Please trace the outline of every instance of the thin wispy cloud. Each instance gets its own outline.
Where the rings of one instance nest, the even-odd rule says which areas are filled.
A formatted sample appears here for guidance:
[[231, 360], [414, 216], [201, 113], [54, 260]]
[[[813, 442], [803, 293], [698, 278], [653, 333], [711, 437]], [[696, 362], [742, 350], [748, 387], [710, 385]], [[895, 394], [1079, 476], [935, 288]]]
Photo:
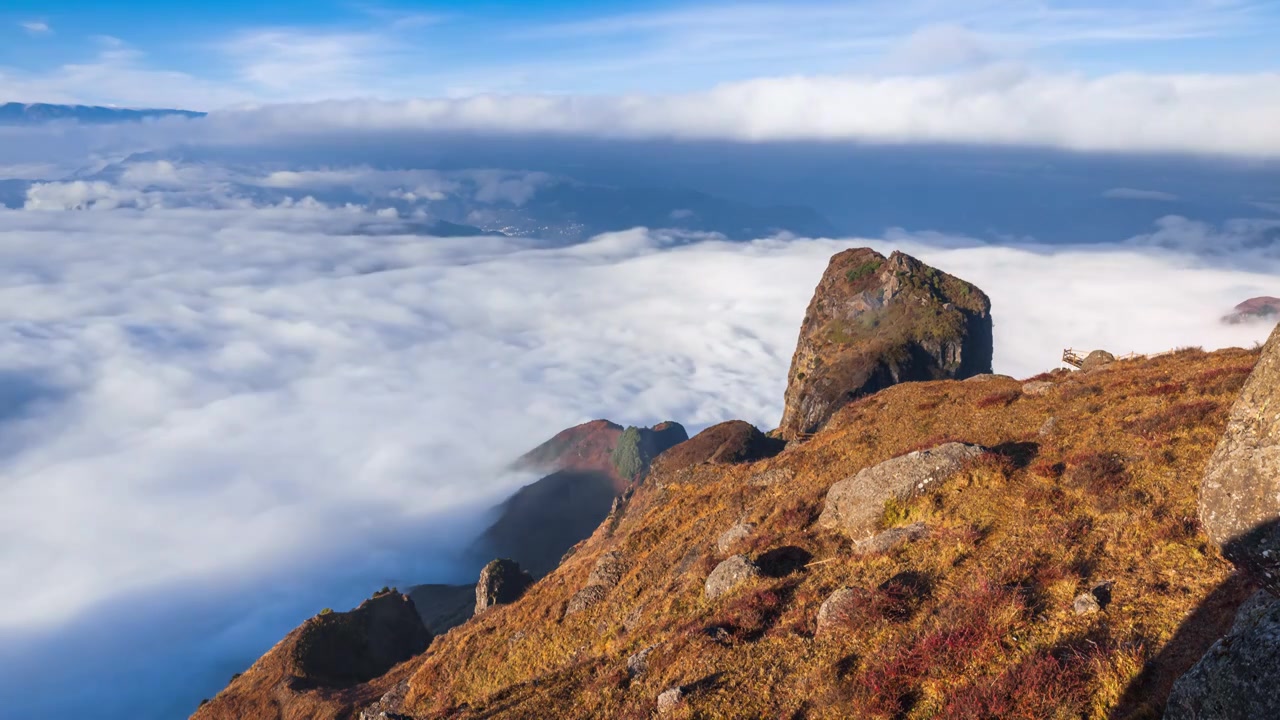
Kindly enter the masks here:
[[20, 27], [28, 34], [34, 36], [44, 35], [52, 33], [52, 29], [50, 25], [43, 21], [26, 21], [20, 23]]
[[1112, 188], [1103, 192], [1103, 197], [1111, 199], [1170, 202], [1175, 202], [1180, 199], [1177, 195], [1163, 191], [1131, 188]]

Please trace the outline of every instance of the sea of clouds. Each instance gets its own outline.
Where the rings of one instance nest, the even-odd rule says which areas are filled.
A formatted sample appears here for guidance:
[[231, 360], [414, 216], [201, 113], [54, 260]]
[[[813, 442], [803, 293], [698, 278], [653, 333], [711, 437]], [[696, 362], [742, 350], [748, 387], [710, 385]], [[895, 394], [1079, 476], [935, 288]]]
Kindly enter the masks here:
[[[852, 246], [904, 251], [982, 287], [994, 302], [996, 371], [1024, 378], [1056, 366], [1065, 346], [1151, 353], [1182, 346], [1250, 346], [1268, 336], [1268, 326], [1220, 324], [1222, 314], [1247, 297], [1280, 293], [1280, 252], [1260, 240], [1280, 222], [1245, 218], [1221, 225], [1166, 215], [1144, 235], [1076, 245], [992, 244], [946, 233], [894, 231], [872, 238], [767, 237], [744, 243], [661, 228], [627, 228], [566, 247], [523, 237], [437, 238], [422, 233], [417, 209], [462, 193], [472, 202], [518, 205], [536, 194], [544, 176], [535, 169], [379, 170], [367, 166], [271, 167], [115, 157], [99, 147], [69, 172], [70, 155], [36, 167], [18, 148], [1, 158], [20, 197], [0, 211], [0, 595], [0, 691], [9, 712], [88, 712], [96, 717], [167, 718], [186, 714], [291, 628], [323, 607], [348, 608], [382, 585], [467, 581], [473, 569], [456, 564], [457, 551], [483, 526], [488, 509], [530, 478], [505, 472], [505, 463], [565, 427], [600, 416], [635, 425], [675, 419], [693, 430], [736, 417], [770, 429], [780, 417], [786, 373], [806, 305], [830, 255]], [[322, 199], [334, 186], [354, 191], [354, 202]]]

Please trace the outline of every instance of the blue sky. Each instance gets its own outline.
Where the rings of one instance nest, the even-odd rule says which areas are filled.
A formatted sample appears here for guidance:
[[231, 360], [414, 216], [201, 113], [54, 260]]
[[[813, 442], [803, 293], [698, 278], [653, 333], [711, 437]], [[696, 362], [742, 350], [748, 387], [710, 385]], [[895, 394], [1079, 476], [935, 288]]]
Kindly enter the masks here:
[[547, 93], [566, 94], [681, 93], [766, 76], [867, 74], [879, 76], [951, 72], [998, 62], [1091, 75], [1122, 73], [1258, 73], [1278, 70], [1273, 38], [1280, 32], [1280, 3], [1251, 0], [946, 0], [882, 0], [737, 3], [609, 0], [602, 2], [363, 2], [301, 1], [180, 4], [155, 0], [114, 1], [66, 0], [9, 0], [0, 11], [0, 100], [182, 106], [207, 110], [246, 104], [356, 98], [458, 97], [483, 93]]

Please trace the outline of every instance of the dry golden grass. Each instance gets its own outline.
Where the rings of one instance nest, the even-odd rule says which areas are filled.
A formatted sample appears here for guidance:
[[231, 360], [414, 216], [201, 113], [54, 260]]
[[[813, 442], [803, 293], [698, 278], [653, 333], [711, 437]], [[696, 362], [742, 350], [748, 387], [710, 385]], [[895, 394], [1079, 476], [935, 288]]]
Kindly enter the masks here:
[[[845, 408], [812, 440], [771, 459], [743, 466], [705, 465], [645, 479], [613, 532], [600, 531], [515, 605], [495, 609], [436, 640], [411, 679], [407, 709], [426, 717], [578, 718], [649, 718], [659, 692], [679, 684], [690, 691], [676, 718], [1059, 718], [1156, 717], [1173, 675], [1195, 652], [1176, 652], [1171, 642], [1187, 615], [1228, 582], [1231, 568], [1196, 527], [1196, 493], [1200, 477], [1257, 351], [1185, 351], [1153, 359], [1122, 362], [1094, 373], [1044, 376], [1059, 383], [1044, 396], [1021, 395], [1015, 381], [933, 382], [896, 386]], [[1000, 450], [920, 497], [886, 507], [886, 519], [929, 524], [931, 535], [884, 554], [855, 556], [848, 538], [813, 526], [829, 486], [869, 465], [954, 438]], [[739, 549], [774, 572], [714, 602], [704, 598], [702, 581], [720, 559], [715, 538], [741, 519], [757, 528]], [[578, 615], [563, 617], [567, 600], [583, 586], [598, 555], [620, 550], [628, 570], [603, 602]], [[834, 590], [860, 587], [866, 602], [835, 632], [814, 638], [817, 609]], [[1101, 613], [1076, 617], [1071, 600], [1101, 582], [1111, 582], [1112, 601]], [[627, 656], [652, 645], [647, 674], [628, 679]], [[789, 469], [792, 480], [765, 486], [750, 480], [773, 467]], [[1038, 431], [1049, 417], [1056, 418], [1056, 431], [1042, 437]]]

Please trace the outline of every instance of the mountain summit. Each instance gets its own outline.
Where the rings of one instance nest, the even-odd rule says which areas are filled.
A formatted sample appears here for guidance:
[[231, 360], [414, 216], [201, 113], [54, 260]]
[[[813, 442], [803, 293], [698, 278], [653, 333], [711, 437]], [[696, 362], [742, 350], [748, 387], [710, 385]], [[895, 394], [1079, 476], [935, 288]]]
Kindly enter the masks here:
[[868, 247], [844, 251], [834, 256], [816, 289], [804, 319], [789, 375], [780, 434], [788, 440], [817, 431], [842, 405], [901, 382], [964, 378], [992, 372], [993, 341], [990, 300], [979, 288], [897, 251], [886, 258]]

